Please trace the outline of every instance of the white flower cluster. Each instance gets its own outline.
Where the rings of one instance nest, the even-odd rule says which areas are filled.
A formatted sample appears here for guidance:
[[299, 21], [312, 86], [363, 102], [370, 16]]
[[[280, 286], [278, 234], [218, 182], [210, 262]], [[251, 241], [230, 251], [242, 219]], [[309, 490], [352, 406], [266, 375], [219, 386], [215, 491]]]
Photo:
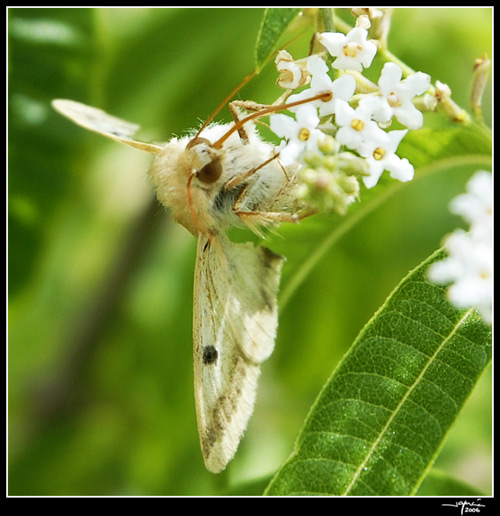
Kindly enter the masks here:
[[460, 195], [453, 199], [450, 205], [450, 211], [463, 217], [470, 225], [468, 233], [459, 228], [445, 238], [444, 247], [448, 253], [448, 258], [434, 264], [429, 268], [428, 277], [431, 282], [438, 284], [451, 284], [447, 292], [450, 302], [458, 308], [462, 309], [476, 307], [484, 321], [491, 325], [492, 319], [493, 259], [493, 233], [492, 212], [493, 206], [492, 183], [492, 174], [485, 171], [477, 171], [466, 186], [467, 193]]
[[[302, 162], [305, 151], [320, 153], [318, 144], [325, 135], [319, 126], [325, 117], [332, 117], [334, 136], [337, 142], [365, 160], [368, 166], [362, 177], [366, 187], [371, 188], [376, 185], [384, 170], [389, 171], [392, 177], [401, 181], [410, 181], [414, 175], [414, 169], [407, 159], [401, 159], [396, 153], [399, 144], [410, 129], [420, 129], [423, 124], [423, 117], [411, 100], [424, 92], [430, 87], [430, 76], [420, 71], [402, 80], [402, 70], [397, 64], [390, 62], [386, 63], [379, 78], [377, 92], [354, 95], [356, 90], [356, 80], [352, 72], [357, 73], [370, 66], [377, 52], [377, 44], [367, 39], [369, 23], [367, 16], [359, 16], [357, 25], [345, 35], [341, 33], [322, 33], [317, 38], [335, 59], [332, 64], [338, 76], [334, 81], [330, 76], [328, 65], [320, 55], [313, 55], [303, 61], [311, 79], [308, 88], [288, 98], [287, 105], [328, 93], [325, 99], [318, 99], [289, 108], [295, 117], [277, 113], [270, 117], [270, 127], [275, 134], [285, 139], [280, 146], [280, 159], [285, 166], [297, 161]], [[408, 129], [387, 131], [381, 127], [389, 127], [393, 116]]]

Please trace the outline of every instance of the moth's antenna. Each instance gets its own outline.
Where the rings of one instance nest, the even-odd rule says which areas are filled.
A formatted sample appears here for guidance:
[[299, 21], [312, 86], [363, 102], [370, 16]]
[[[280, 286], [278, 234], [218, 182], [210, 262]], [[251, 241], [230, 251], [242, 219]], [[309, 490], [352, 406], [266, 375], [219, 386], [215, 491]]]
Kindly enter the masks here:
[[271, 54], [264, 61], [259, 69], [260, 70], [255, 69], [240, 82], [224, 99], [217, 107], [204, 123], [197, 133], [194, 139], [198, 138], [201, 133], [214, 118], [229, 101], [237, 92], [241, 89], [267, 65], [270, 60], [274, 58], [277, 54], [279, 52], [291, 44], [295, 41], [302, 36], [305, 31], [304, 29], [297, 35], [275, 51]]
[[249, 121], [274, 112], [288, 109], [309, 102], [317, 100], [329, 101], [332, 97], [332, 93], [330, 91], [326, 91], [309, 98], [287, 104], [275, 105], [271, 105], [259, 111], [255, 112], [240, 120], [233, 126], [218, 140], [213, 145], [214, 148], [221, 148], [224, 142], [228, 139], [231, 134], [240, 129], [243, 125]]
[[258, 73], [255, 69], [254, 71], [245, 77], [224, 99], [215, 110], [204, 123], [197, 133], [194, 139], [196, 139], [206, 127], [220, 111], [233, 96], [246, 84]]

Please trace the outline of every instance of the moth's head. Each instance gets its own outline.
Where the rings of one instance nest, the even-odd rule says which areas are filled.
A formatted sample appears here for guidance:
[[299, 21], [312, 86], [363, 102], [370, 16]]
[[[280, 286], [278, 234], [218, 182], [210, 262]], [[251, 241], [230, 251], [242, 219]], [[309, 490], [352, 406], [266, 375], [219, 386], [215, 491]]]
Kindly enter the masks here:
[[196, 198], [193, 192], [193, 185], [204, 191], [211, 189], [211, 186], [221, 177], [223, 170], [221, 160], [221, 152], [215, 148], [208, 139], [197, 136], [188, 142], [185, 153], [187, 161], [190, 165], [190, 174], [187, 183], [187, 197], [192, 220], [197, 229], [202, 232], [206, 231], [205, 222], [207, 221], [201, 219], [198, 213], [200, 203]]
[[189, 141], [186, 147], [186, 159], [190, 166], [190, 176], [188, 182], [188, 187], [195, 178], [203, 185], [209, 185], [215, 182], [221, 177], [222, 173], [221, 153], [218, 149], [214, 148], [211, 142], [205, 138], [197, 136]]
[[154, 161], [150, 170], [150, 175], [157, 188], [158, 199], [171, 210], [175, 219], [192, 233], [196, 234], [207, 231], [213, 224], [208, 214], [208, 203], [217, 182], [221, 177], [223, 172], [222, 159], [224, 152], [220, 149], [215, 149], [209, 139], [202, 137], [194, 137], [189, 140], [184, 138], [179, 140], [174, 138], [165, 144], [161, 152]]

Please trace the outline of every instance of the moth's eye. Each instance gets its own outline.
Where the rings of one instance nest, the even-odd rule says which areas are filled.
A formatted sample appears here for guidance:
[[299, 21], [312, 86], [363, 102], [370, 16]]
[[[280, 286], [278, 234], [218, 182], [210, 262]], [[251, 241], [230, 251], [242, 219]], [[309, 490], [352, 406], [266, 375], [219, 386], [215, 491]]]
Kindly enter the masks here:
[[203, 167], [197, 172], [196, 176], [201, 182], [209, 184], [214, 182], [219, 179], [222, 173], [222, 166], [219, 159], [215, 159], [215, 160], [209, 163]]

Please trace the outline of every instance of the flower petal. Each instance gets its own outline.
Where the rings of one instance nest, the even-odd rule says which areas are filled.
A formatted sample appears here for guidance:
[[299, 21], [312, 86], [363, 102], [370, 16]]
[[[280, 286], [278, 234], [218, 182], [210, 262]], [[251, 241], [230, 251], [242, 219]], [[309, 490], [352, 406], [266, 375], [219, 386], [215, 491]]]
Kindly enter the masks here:
[[362, 135], [358, 132], [353, 130], [348, 126], [344, 126], [339, 129], [336, 134], [336, 138], [338, 142], [352, 149], [357, 149], [361, 145], [363, 140]]
[[295, 120], [291, 117], [283, 114], [276, 114], [270, 116], [270, 127], [272, 132], [281, 137], [287, 138], [291, 138], [295, 132], [296, 124]]
[[363, 182], [367, 188], [373, 188], [378, 182], [382, 174], [384, 169], [380, 162], [376, 161], [372, 159], [369, 162], [369, 166], [370, 176], [363, 176]]
[[377, 52], [377, 46], [370, 41], [365, 41], [363, 50], [360, 54], [360, 60], [362, 64], [367, 69], [371, 64]]
[[423, 124], [423, 114], [410, 102], [399, 108], [394, 108], [394, 114], [399, 122], [408, 128], [413, 130], [417, 130], [422, 128]]
[[311, 73], [313, 75], [320, 76], [328, 73], [328, 66], [324, 60], [318, 55], [311, 55], [307, 60], [307, 68]]
[[281, 163], [285, 166], [290, 165], [295, 162], [304, 149], [305, 145], [301, 142], [297, 140], [290, 140], [284, 148], [280, 152], [279, 159]]
[[346, 36], [340, 33], [324, 32], [326, 33], [321, 33], [318, 37], [319, 42], [325, 47], [332, 56], [337, 56], [341, 54], [343, 46], [346, 41]]
[[351, 123], [354, 115], [354, 109], [345, 101], [340, 101], [337, 103], [336, 116], [336, 121], [338, 125], [344, 126]]
[[413, 96], [422, 94], [429, 88], [431, 79], [429, 75], [425, 73], [421, 72], [417, 72], [407, 77], [404, 81], [413, 93]]
[[385, 167], [390, 173], [391, 177], [398, 180], [402, 182], [406, 182], [412, 180], [414, 176], [414, 169], [413, 165], [409, 162], [407, 158], [400, 159], [396, 154], [392, 154], [384, 161]]
[[383, 95], [387, 97], [390, 93], [396, 89], [399, 84], [401, 80], [402, 74], [402, 69], [396, 63], [389, 62], [384, 65], [378, 83], [380, 89]]
[[404, 130], [394, 130], [387, 133], [389, 140], [388, 150], [392, 153], [395, 153], [401, 141], [408, 132], [408, 128]]
[[353, 95], [355, 91], [356, 87], [356, 82], [355, 78], [351, 75], [346, 74], [333, 81], [332, 86], [332, 91], [335, 97], [346, 101], [350, 99]]
[[386, 123], [390, 121], [393, 115], [393, 110], [387, 101], [385, 97], [372, 97], [373, 99], [371, 108], [372, 112], [373, 119], [381, 123]]
[[362, 44], [364, 45], [366, 43], [368, 32], [367, 30], [361, 27], [354, 27], [347, 33], [346, 38], [346, 42], [350, 42]]
[[296, 111], [297, 122], [301, 127], [305, 127], [309, 129], [315, 129], [320, 121], [318, 116], [316, 107], [312, 104], [305, 104], [298, 107]]

